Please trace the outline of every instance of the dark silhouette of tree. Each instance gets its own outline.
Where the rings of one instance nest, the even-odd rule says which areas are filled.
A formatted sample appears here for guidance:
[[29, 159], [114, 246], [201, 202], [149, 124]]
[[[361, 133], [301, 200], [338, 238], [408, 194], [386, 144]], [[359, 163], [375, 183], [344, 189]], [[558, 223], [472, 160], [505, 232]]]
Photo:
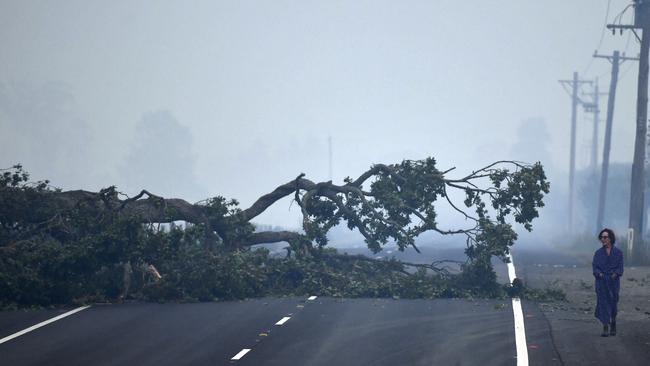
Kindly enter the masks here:
[[168, 196], [198, 198], [203, 196], [202, 190], [196, 181], [195, 170], [196, 157], [192, 151], [193, 145], [193, 139], [189, 129], [178, 122], [171, 112], [165, 110], [161, 110], [145, 114], [137, 124], [131, 148], [121, 166], [120, 175], [129, 191], [138, 192], [140, 187], [145, 186], [161, 195]]
[[[93, 160], [90, 148], [93, 144], [93, 136], [87, 123], [75, 113], [75, 102], [73, 94], [65, 84], [51, 82], [36, 85], [27, 83], [0, 83], [0, 130], [12, 132], [0, 137], [3, 159], [8, 164], [22, 163], [27, 164], [42, 177], [55, 178], [59, 184], [68, 187], [77, 187], [92, 182]], [[47, 158], [42, 158], [45, 153]]]

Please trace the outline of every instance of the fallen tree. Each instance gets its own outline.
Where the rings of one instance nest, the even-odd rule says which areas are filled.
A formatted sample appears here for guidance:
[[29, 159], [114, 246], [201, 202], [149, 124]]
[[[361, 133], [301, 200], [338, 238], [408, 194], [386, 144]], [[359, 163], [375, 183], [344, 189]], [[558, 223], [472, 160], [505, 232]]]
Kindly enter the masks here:
[[[355, 179], [347, 178], [339, 186], [331, 181], [315, 183], [302, 174], [261, 197], [248, 208], [240, 209], [237, 202], [219, 196], [193, 204], [181, 199], [161, 197], [144, 190], [134, 197], [123, 196], [114, 186], [94, 192], [80, 190], [64, 191], [50, 187], [48, 181], [30, 183], [28, 174], [19, 165], [5, 170], [0, 178], [0, 248], [4, 254], [36, 250], [53, 245], [60, 251], [68, 247], [65, 243], [93, 243], [90, 250], [85, 244], [85, 254], [92, 253], [94, 260], [83, 259], [79, 264], [87, 274], [107, 271], [109, 264], [155, 264], [165, 278], [160, 252], [174, 240], [197, 242], [202, 249], [192, 248], [192, 255], [215, 259], [224, 253], [240, 253], [257, 244], [287, 242], [292, 253], [315, 260], [335, 261], [343, 269], [343, 263], [353, 262], [352, 266], [368, 268], [364, 259], [336, 258], [337, 254], [325, 250], [328, 230], [343, 222], [352, 230], [359, 230], [371, 251], [378, 252], [389, 242], [394, 242], [401, 251], [410, 247], [419, 252], [415, 239], [429, 230], [444, 235], [463, 235], [470, 266], [491, 272], [490, 256], [504, 258], [517, 236], [507, 218], [511, 217], [528, 230], [543, 204], [543, 196], [550, 188], [540, 163], [529, 165], [513, 161], [499, 161], [460, 177], [449, 178], [454, 169], [439, 171], [433, 158], [421, 160], [408, 160], [392, 165], [376, 164]], [[256, 232], [251, 221], [283, 197], [292, 197], [299, 207], [303, 217], [302, 232], [282, 231]], [[183, 233], [183, 239], [168, 237], [165, 245], [155, 248], [157, 235], [150, 225], [183, 221], [194, 224], [190, 234]], [[438, 224], [436, 205], [445, 202], [469, 224], [461, 228], [443, 228]], [[377, 264], [408, 277], [412, 272], [404, 271], [403, 264], [392, 265]], [[464, 198], [462, 204], [453, 201], [451, 190], [461, 192]], [[426, 267], [434, 271], [439, 269], [433, 264]], [[0, 271], [10, 266], [6, 260]], [[168, 259], [177, 254], [166, 253]]]

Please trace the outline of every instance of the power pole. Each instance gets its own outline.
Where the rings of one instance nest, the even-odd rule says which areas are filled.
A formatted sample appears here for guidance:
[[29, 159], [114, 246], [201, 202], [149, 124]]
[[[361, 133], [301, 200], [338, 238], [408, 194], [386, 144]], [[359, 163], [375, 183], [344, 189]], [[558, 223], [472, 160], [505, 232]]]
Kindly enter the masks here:
[[600, 95], [606, 95], [606, 93], [600, 93], [599, 90], [598, 79], [596, 79], [594, 83], [594, 89], [592, 93], [588, 93], [584, 94], [592, 97], [592, 103], [585, 103], [583, 104], [585, 112], [594, 114], [593, 128], [592, 141], [592, 146], [590, 158], [590, 167], [594, 176], [597, 172], [597, 154], [598, 150], [599, 130], [600, 115], [599, 100]]
[[[631, 30], [639, 40], [641, 44], [640, 51], [637, 98], [637, 108], [636, 131], [631, 179], [631, 188], [629, 218], [629, 226], [633, 239], [631, 243], [634, 249], [632, 254], [635, 261], [639, 262], [644, 260], [646, 249], [643, 243], [643, 221], [645, 184], [646, 145], [647, 123], [648, 85], [648, 52], [650, 48], [650, 38], [647, 33], [650, 29], [650, 0], [634, 0], [635, 14], [635, 25], [607, 25], [614, 33], [617, 28], [622, 32], [625, 28]], [[642, 35], [640, 40], [636, 30], [641, 29]]]
[[600, 98], [599, 91], [598, 79], [596, 78], [594, 86], [593, 101], [594, 107], [593, 111], [594, 117], [594, 121], [592, 141], [591, 164], [592, 170], [595, 175], [597, 172], [597, 156], [598, 150], [599, 128], [600, 117], [599, 96]]
[[608, 99], [605, 134], [599, 192], [598, 203], [598, 209], [596, 227], [596, 231], [600, 231], [603, 227], [604, 215], [606, 203], [606, 197], [609, 162], [609, 158], [611, 147], [611, 140], [613, 119], [617, 86], [619, 70], [620, 65], [627, 60], [638, 60], [638, 58], [633, 58], [622, 56], [621, 58], [619, 51], [614, 51], [613, 56], [601, 55], [594, 53], [594, 57], [607, 59], [612, 65], [611, 76]]
[[568, 211], [568, 233], [569, 235], [573, 234], [573, 222], [574, 194], [575, 162], [576, 128], [577, 108], [578, 104], [582, 102], [578, 96], [578, 89], [581, 84], [585, 83], [589, 83], [592, 81], [587, 81], [579, 80], [577, 72], [573, 72], [573, 80], [559, 80], [563, 87], [567, 85], [571, 86], [572, 106], [571, 129], [570, 158], [569, 175], [569, 188]]

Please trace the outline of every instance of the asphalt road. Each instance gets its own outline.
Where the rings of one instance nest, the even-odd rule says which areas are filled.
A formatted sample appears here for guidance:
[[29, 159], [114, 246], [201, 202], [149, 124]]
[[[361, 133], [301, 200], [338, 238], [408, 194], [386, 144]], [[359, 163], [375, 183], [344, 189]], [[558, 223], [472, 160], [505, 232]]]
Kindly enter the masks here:
[[[0, 365], [301, 365], [517, 365], [512, 304], [510, 300], [476, 300], [444, 299], [429, 300], [381, 299], [338, 299], [317, 297], [314, 301], [303, 298], [257, 299], [235, 302], [184, 304], [143, 304], [97, 305], [0, 344]], [[590, 318], [578, 321], [560, 311], [543, 314], [536, 303], [523, 301], [523, 309], [529, 365], [617, 364], [646, 365], [650, 336], [647, 322], [627, 323], [622, 319], [618, 337], [600, 338], [598, 322]], [[70, 310], [0, 311], [0, 339]], [[576, 266], [571, 258], [550, 252], [520, 253], [516, 260], [524, 276], [527, 267], [542, 263], [567, 266]], [[503, 264], [494, 267], [502, 281], [509, 278]], [[239, 353], [241, 360], [231, 360]]]
[[[303, 298], [283, 298], [279, 299], [257, 299], [238, 302], [183, 304], [131, 304], [95, 306], [30, 332], [0, 345], [0, 364], [9, 365], [275, 365], [517, 365], [512, 309], [509, 301], [440, 299], [436, 300], [348, 299], [317, 298], [311, 301]], [[552, 343], [548, 326], [535, 304], [524, 302], [530, 365], [561, 364]], [[0, 339], [63, 312], [59, 311], [17, 311], [0, 313]], [[251, 349], [240, 360], [230, 360], [243, 349]], [[275, 323], [286, 317], [290, 318], [281, 325]]]

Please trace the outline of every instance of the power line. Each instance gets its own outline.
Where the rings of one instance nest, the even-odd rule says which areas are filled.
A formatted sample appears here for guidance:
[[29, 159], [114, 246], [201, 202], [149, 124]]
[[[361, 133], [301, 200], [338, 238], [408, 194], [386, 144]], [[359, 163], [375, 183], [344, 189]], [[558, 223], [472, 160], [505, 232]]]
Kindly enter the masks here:
[[629, 47], [630, 42], [632, 34], [632, 32], [628, 32], [626, 43], [626, 45], [623, 53], [627, 53], [627, 51]]
[[[604, 24], [602, 28], [600, 39], [596, 48], [594, 49], [599, 50], [602, 45], [602, 43], [604, 39], [605, 31], [606, 31], [609, 17], [611, 1], [612, 0], [608, 0], [607, 3], [606, 13], [605, 20]], [[585, 75], [588, 73], [593, 63], [593, 57], [589, 60], [588, 64], [583, 71], [582, 74]]]
[[604, 37], [606, 29], [606, 24], [608, 24], [611, 1], [612, 0], [608, 0], [607, 5], [605, 20], [605, 24], [603, 25], [599, 42], [597, 47], [596, 48], [596, 49], [600, 49], [601, 46], [604, 39]]
[[[628, 9], [634, 5], [635, 4], [628, 4], [614, 19], [612, 23], [613, 24], [619, 24], [618, 25], [622, 24], [622, 18], [625, 13]], [[618, 19], [618, 23], [617, 23], [617, 19]]]
[[624, 69], [619, 78], [619, 81], [623, 79], [624, 79], [625, 75], [633, 68], [634, 64], [628, 64], [628, 66]]

